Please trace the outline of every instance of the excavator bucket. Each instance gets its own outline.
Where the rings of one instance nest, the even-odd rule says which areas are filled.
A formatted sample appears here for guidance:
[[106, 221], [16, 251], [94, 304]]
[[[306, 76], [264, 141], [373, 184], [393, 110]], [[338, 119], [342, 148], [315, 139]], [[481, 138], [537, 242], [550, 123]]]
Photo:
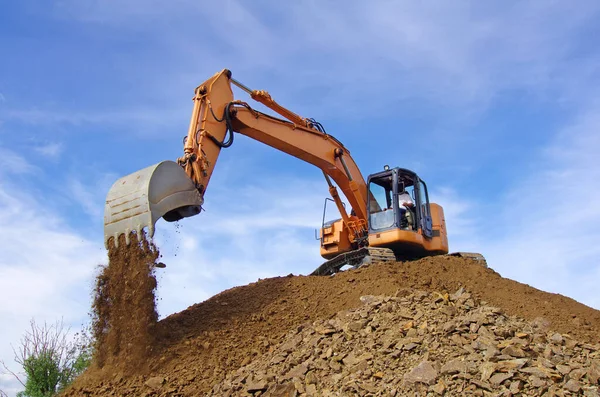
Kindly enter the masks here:
[[139, 236], [146, 227], [148, 236], [152, 239], [155, 229], [155, 223], [162, 217], [167, 221], [171, 222], [200, 213], [203, 202], [203, 198], [181, 166], [172, 161], [164, 161], [118, 179], [113, 185], [108, 193], [106, 200], [104, 220], [105, 244], [108, 249], [109, 238], [114, 237], [114, 244], [118, 245], [119, 234], [124, 234], [128, 245], [130, 233], [134, 230]]

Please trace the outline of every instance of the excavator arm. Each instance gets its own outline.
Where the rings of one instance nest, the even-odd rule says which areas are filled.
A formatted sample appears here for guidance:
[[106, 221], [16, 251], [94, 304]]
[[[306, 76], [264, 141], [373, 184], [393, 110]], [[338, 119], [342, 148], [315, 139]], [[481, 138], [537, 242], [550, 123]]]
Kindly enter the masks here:
[[[231, 77], [231, 71], [222, 70], [195, 89], [194, 104], [189, 129], [184, 145], [184, 154], [176, 162], [165, 161], [119, 179], [109, 191], [105, 208], [105, 239], [107, 244], [112, 238], [117, 245], [119, 234], [125, 234], [127, 242], [131, 231], [139, 233], [146, 227], [151, 238], [154, 233], [154, 224], [162, 217], [169, 222], [198, 214], [204, 201], [204, 196], [221, 150], [230, 147], [234, 140], [234, 133], [239, 133], [314, 165], [322, 170], [332, 195], [347, 229], [350, 242], [356, 244], [367, 238], [367, 186], [360, 170], [343, 144], [327, 133], [317, 121], [304, 118], [277, 104], [267, 92], [251, 90]], [[254, 99], [280, 115], [282, 119], [254, 110], [248, 103], [233, 99], [232, 83], [246, 92]], [[333, 181], [340, 188], [354, 210], [351, 216], [346, 212]]]

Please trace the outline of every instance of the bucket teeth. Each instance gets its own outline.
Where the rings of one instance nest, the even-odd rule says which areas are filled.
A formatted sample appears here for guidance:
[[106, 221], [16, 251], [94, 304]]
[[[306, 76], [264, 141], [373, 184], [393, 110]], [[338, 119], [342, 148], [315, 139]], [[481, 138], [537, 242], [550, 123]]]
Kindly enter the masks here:
[[171, 214], [167, 219], [172, 220], [192, 216], [200, 212], [203, 198], [185, 172], [177, 163], [170, 161], [163, 161], [117, 180], [113, 185], [107, 195], [105, 207], [105, 245], [108, 249], [108, 240], [113, 236], [115, 248], [119, 245], [118, 239], [121, 234], [125, 234], [126, 244], [130, 244], [130, 232], [135, 231], [140, 237], [146, 228], [146, 238], [153, 238], [155, 231], [155, 223], [167, 213]]

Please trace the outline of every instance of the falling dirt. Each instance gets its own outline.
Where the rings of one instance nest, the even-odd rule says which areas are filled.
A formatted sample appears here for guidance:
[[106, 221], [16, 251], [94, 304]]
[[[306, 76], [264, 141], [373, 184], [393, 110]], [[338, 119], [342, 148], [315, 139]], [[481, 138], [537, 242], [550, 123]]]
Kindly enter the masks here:
[[[289, 331], [318, 320], [330, 318], [340, 311], [358, 307], [361, 295], [393, 295], [398, 289], [415, 288], [428, 291], [453, 292], [463, 287], [481, 301], [500, 308], [507, 314], [546, 324], [550, 329], [583, 341], [600, 343], [600, 312], [561, 295], [548, 293], [508, 279], [470, 259], [444, 256], [427, 258], [412, 262], [377, 264], [341, 273], [332, 277], [312, 276], [291, 276], [267, 279], [225, 291], [182, 312], [170, 316], [151, 326], [155, 317], [153, 297], [154, 280], [147, 271], [156, 257], [156, 252], [146, 249], [133, 252], [121, 249], [111, 253], [111, 265], [119, 263], [110, 270], [109, 280], [117, 279], [115, 290], [129, 286], [133, 293], [118, 292], [126, 297], [108, 306], [109, 319], [119, 318], [114, 324], [128, 336], [106, 334], [106, 346], [102, 346], [105, 362], [118, 365], [122, 359], [134, 364], [128, 354], [147, 354], [143, 364], [128, 372], [92, 369], [79, 378], [67, 394], [71, 396], [85, 395], [100, 396], [116, 394], [132, 397], [157, 390], [159, 395], [199, 395], [208, 391], [228, 374], [249, 363], [257, 356], [270, 351]], [[142, 349], [130, 347], [123, 342], [141, 342]], [[146, 349], [150, 340], [154, 342], [152, 350]]]
[[96, 344], [94, 360], [95, 370], [118, 370], [125, 373], [130, 373], [144, 369], [147, 358], [151, 355], [154, 342], [154, 330], [158, 317], [155, 307], [155, 299], [154, 292], [157, 285], [154, 273], [154, 265], [158, 255], [156, 248], [145, 239], [138, 241], [137, 235], [131, 234], [131, 245], [126, 244], [122, 235], [118, 247], [110, 244], [108, 265], [102, 268], [96, 280], [92, 310], [93, 316], [92, 328]]

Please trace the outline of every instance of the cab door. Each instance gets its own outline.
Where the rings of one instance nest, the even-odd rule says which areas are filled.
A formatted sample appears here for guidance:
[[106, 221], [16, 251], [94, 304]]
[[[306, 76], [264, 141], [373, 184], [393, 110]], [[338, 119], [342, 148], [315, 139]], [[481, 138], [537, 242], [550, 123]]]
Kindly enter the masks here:
[[422, 233], [425, 237], [430, 238], [432, 237], [432, 220], [429, 201], [427, 187], [424, 181], [418, 179], [417, 187], [418, 203], [420, 214], [420, 226], [422, 230]]

